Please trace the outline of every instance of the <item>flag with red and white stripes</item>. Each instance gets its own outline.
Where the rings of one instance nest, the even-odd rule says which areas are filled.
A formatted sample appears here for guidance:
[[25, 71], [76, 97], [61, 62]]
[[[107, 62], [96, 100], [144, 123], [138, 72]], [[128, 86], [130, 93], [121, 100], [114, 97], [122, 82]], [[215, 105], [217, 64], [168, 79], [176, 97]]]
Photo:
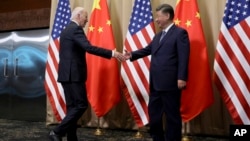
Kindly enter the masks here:
[[57, 82], [59, 57], [59, 39], [61, 32], [69, 22], [70, 20], [71, 13], [69, 0], [58, 0], [58, 4], [56, 10], [54, 21], [49, 44], [47, 58], [46, 68], [45, 77], [45, 81], [44, 86], [45, 84], [45, 90], [47, 94], [47, 96], [49, 100], [53, 111], [57, 120], [60, 121], [65, 117], [66, 111], [66, 107], [63, 89], [60, 83]]
[[[123, 62], [121, 66], [122, 88], [129, 105], [131, 111], [134, 117], [136, 123], [139, 127], [143, 126], [147, 124], [149, 120], [148, 115], [148, 109], [147, 109], [149, 98], [149, 74], [150, 56], [132, 62], [128, 61]], [[137, 50], [142, 48], [148, 45], [152, 40], [155, 34], [155, 32], [152, 13], [151, 4], [150, 0], [135, 0], [131, 17], [130, 16], [130, 21], [124, 44], [124, 50], [131, 51]]]
[[250, 124], [250, 39], [250, 0], [227, 0], [225, 7], [224, 15], [220, 30], [219, 37], [217, 45], [216, 50], [214, 65], [214, 81], [233, 119], [236, 124]]

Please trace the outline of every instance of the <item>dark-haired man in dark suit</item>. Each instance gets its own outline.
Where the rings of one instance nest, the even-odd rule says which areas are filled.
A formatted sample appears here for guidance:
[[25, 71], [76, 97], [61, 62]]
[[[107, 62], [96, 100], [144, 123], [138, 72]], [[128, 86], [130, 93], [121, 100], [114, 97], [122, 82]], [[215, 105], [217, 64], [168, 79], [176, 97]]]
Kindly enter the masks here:
[[[181, 141], [182, 133], [182, 123], [180, 110], [181, 90], [185, 88], [187, 79], [188, 69], [188, 65], [190, 48], [190, 44], [188, 34], [186, 30], [182, 28], [178, 27], [173, 23], [174, 13], [173, 7], [167, 4], [163, 4], [156, 8], [156, 16], [155, 21], [162, 30], [160, 33], [156, 34], [151, 43], [147, 46], [139, 50], [125, 53], [126, 58], [132, 61], [146, 56], [151, 55], [150, 74], [150, 92], [148, 108], [149, 114], [150, 124], [150, 133], [154, 141]], [[165, 117], [166, 125], [163, 125], [163, 114], [165, 113]], [[163, 127], [163, 126], [165, 127], [165, 132]]]
[[58, 82], [61, 83], [64, 90], [66, 105], [67, 112], [65, 117], [59, 125], [49, 133], [49, 137], [51, 141], [62, 141], [62, 137], [66, 135], [68, 141], [78, 141], [76, 133], [77, 127], [77, 122], [87, 108], [88, 104], [88, 100], [87, 100], [85, 83], [87, 79], [87, 70], [86, 57], [85, 59], [86, 52], [103, 57], [109, 59], [112, 57], [114, 57], [121, 61], [125, 59], [121, 53], [115, 51], [109, 50], [91, 45], [86, 36], [83, 29], [88, 21], [88, 16], [87, 12], [84, 8], [80, 7], [76, 7], [72, 12], [71, 21], [67, 27], [63, 30], [60, 36], [60, 47], [59, 54], [60, 62], [59, 60], [58, 78]]

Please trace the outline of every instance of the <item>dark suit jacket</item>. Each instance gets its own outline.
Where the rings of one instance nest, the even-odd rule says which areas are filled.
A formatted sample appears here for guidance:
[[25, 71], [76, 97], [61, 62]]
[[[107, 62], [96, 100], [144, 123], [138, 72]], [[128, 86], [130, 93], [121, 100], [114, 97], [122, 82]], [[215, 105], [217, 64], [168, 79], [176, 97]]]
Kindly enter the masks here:
[[156, 34], [151, 43], [146, 47], [142, 49], [132, 52], [132, 56], [131, 61], [144, 57], [151, 54], [150, 75], [150, 86], [157, 90], [162, 91], [172, 90], [178, 88], [177, 84], [177, 80], [179, 79], [187, 81], [188, 69], [188, 63], [189, 59], [190, 45], [187, 31], [177, 26], [173, 25], [169, 30], [160, 43], [159, 42], [161, 33]]
[[88, 40], [82, 28], [83, 27], [78, 26], [75, 22], [70, 22], [70, 23], [62, 32], [60, 36], [59, 62], [58, 75], [58, 82], [85, 82], [87, 78], [87, 67], [86, 60], [85, 55], [86, 57], [86, 52], [107, 58], [111, 58], [112, 56], [112, 51], [103, 48], [99, 48], [95, 46], [92, 46]]

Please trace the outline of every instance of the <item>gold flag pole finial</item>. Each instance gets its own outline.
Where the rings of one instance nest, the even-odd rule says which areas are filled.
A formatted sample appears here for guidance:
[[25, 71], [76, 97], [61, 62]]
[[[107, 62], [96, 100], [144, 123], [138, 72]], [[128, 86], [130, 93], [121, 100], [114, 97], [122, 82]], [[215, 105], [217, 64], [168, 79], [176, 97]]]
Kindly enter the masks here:
[[97, 128], [94, 134], [98, 136], [103, 134], [100, 128], [100, 118], [98, 116], [98, 123]]

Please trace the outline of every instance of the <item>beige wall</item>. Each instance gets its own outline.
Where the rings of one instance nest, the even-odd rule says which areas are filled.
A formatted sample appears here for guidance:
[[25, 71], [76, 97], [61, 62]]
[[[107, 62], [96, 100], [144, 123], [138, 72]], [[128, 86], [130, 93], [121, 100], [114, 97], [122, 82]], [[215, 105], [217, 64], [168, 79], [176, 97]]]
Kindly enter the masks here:
[[[225, 106], [221, 99], [219, 94], [215, 87], [214, 88], [215, 103], [211, 107], [206, 110], [200, 115], [188, 123], [190, 128], [189, 129], [189, 134], [198, 134], [221, 135], [227, 135], [229, 131], [229, 124], [231, 123], [231, 119]], [[207, 44], [211, 71], [212, 73], [213, 65], [213, 61], [215, 49], [220, 28], [221, 20], [223, 15], [225, 3], [226, 0], [197, 0], [199, 8], [206, 40]], [[134, 0], [108, 0], [108, 4], [115, 37], [116, 44], [119, 51], [122, 51], [123, 43], [128, 26], [130, 16]], [[120, 128], [127, 128], [136, 129], [133, 119], [130, 114], [127, 104], [124, 99], [120, 104], [111, 111], [108, 115], [101, 119], [101, 127]], [[90, 126], [96, 126], [96, 118], [90, 108], [84, 115], [82, 120], [80, 121], [83, 125]], [[70, 0], [71, 6], [73, 8], [77, 6], [82, 6], [89, 11], [89, 17], [92, 9], [93, 0]], [[151, 0], [153, 12], [155, 11], [156, 6], [162, 3], [170, 3], [174, 8], [177, 0]], [[47, 122], [50, 123], [56, 122], [53, 118], [49, 103], [48, 106]], [[52, 6], [51, 19], [54, 19], [55, 7], [58, 0], [52, 0]], [[158, 28], [156, 27], [156, 28], [158, 32]]]

